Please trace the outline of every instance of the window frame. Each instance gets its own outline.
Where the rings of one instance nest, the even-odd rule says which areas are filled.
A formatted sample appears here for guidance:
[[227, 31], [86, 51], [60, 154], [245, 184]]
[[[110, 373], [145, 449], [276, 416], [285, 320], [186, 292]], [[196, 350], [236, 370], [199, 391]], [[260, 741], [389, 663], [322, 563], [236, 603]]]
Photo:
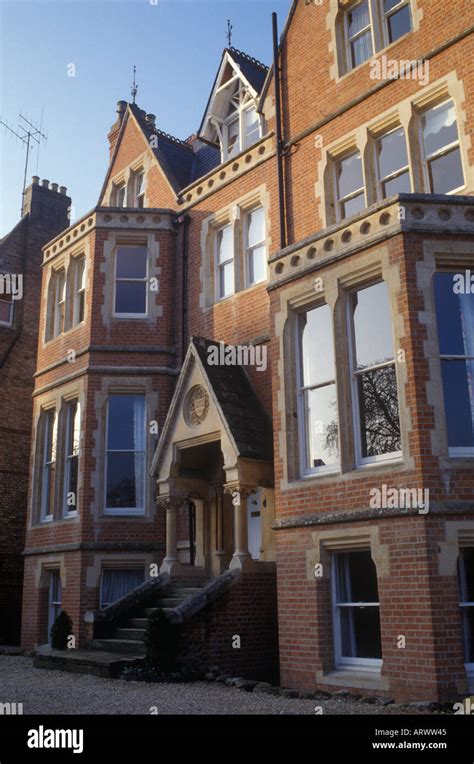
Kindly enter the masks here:
[[64, 466], [63, 507], [63, 518], [65, 519], [78, 516], [78, 484], [76, 487], [76, 501], [74, 507], [70, 508], [67, 502], [67, 498], [69, 491], [69, 485], [71, 474], [71, 464], [73, 459], [77, 458], [77, 474], [79, 483], [79, 468], [80, 448], [78, 443], [78, 450], [77, 454], [68, 454], [71, 435], [74, 431], [75, 419], [72, 415], [73, 406], [76, 406], [76, 415], [79, 421], [79, 443], [80, 437], [82, 421], [80, 401], [77, 398], [65, 401], [66, 413], [66, 418], [64, 430], [65, 437], [64, 442], [63, 462]]
[[[127, 186], [124, 181], [116, 186], [115, 198], [115, 202], [116, 202], [115, 206], [121, 208], [126, 208], [127, 204]], [[123, 193], [123, 198], [122, 196]]]
[[[81, 255], [72, 259], [72, 264], [74, 269], [73, 280], [73, 297], [72, 328], [73, 328], [85, 322], [85, 303], [87, 274], [86, 267], [86, 259], [85, 255]], [[80, 308], [81, 300], [83, 300], [82, 309], [82, 318], [79, 320], [80, 312]], [[82, 269], [82, 279], [80, 279], [81, 267]]]
[[[332, 168], [333, 190], [335, 204], [334, 205], [336, 217], [336, 222], [339, 223], [352, 217], [352, 215], [348, 216], [342, 215], [341, 210], [341, 205], [344, 205], [352, 199], [362, 195], [364, 200], [364, 210], [368, 204], [364, 168], [364, 164], [362, 152], [357, 146], [355, 149], [336, 156], [332, 157]], [[341, 162], [357, 154], [359, 155], [361, 164], [363, 186], [343, 197], [339, 197], [338, 167]]]
[[66, 269], [63, 267], [53, 272], [54, 283], [53, 286], [53, 301], [52, 308], [53, 312], [52, 321], [52, 340], [64, 333], [65, 326], [66, 304]]
[[[359, 393], [357, 381], [360, 376], [385, 367], [394, 366], [397, 389], [397, 397], [400, 426], [401, 427], [399, 386], [395, 350], [396, 345], [393, 335], [394, 325], [390, 299], [390, 291], [388, 283], [381, 277], [359, 285], [346, 292], [346, 327], [348, 344], [352, 414], [352, 426], [355, 460], [355, 469], [363, 469], [376, 464], [403, 461], [403, 448], [398, 451], [372, 456], [362, 457], [362, 438]], [[374, 365], [360, 370], [356, 370], [356, 351], [355, 330], [352, 307], [353, 295], [362, 290], [375, 286], [380, 283], [386, 283], [389, 299], [389, 316], [392, 333], [394, 356], [393, 360]]]
[[[448, 192], [444, 195], [455, 195], [466, 188], [466, 174], [463, 159], [459, 129], [458, 114], [455, 101], [453, 97], [449, 96], [448, 97], [430, 104], [418, 112], [418, 140], [422, 167], [423, 181], [426, 193], [433, 194], [437, 194], [440, 192], [435, 192], [432, 187], [432, 181], [430, 167], [431, 162], [458, 149], [463, 177], [463, 184]], [[428, 156], [425, 147], [422, 122], [423, 118], [427, 113], [440, 107], [451, 102], [455, 112], [456, 120], [457, 140], [445, 145]]]
[[[118, 392], [111, 391], [107, 396], [106, 404], [105, 427], [105, 460], [103, 473], [104, 475], [104, 488], [103, 515], [112, 517], [123, 516], [145, 517], [146, 513], [148, 489], [148, 472], [147, 468], [148, 454], [147, 432], [146, 428], [147, 414], [147, 398], [146, 393], [142, 391], [131, 390], [126, 392], [122, 391]], [[143, 453], [144, 457], [144, 478], [143, 493], [144, 503], [143, 507], [107, 507], [108, 477], [108, 456], [109, 452], [118, 453]], [[129, 449], [109, 449], [109, 404], [110, 398], [121, 396], [139, 396], [143, 398], [143, 411], [145, 428], [144, 441], [144, 447], [143, 451], [137, 451]]]
[[[376, 54], [376, 45], [374, 29], [374, 22], [372, 4], [371, 0], [357, 0], [344, 10], [343, 27], [345, 57], [345, 62], [346, 72], [349, 73], [366, 63]], [[369, 25], [355, 35], [351, 37], [349, 31], [349, 13], [354, 10], [357, 6], [365, 4], [367, 4], [369, 16]], [[363, 35], [367, 34], [367, 30], [369, 31], [372, 48], [372, 53], [364, 61], [357, 64], [353, 64], [352, 49], [352, 42]]]
[[[134, 181], [134, 196], [136, 207], [140, 209], [144, 208], [145, 204], [145, 194], [146, 190], [145, 185], [145, 173], [143, 169], [139, 169], [135, 174]], [[139, 182], [141, 178], [141, 184]]]
[[[40, 431], [40, 436], [42, 440], [41, 473], [40, 518], [40, 523], [49, 523], [54, 520], [55, 500], [57, 476], [57, 463], [58, 413], [55, 408], [50, 408], [42, 410], [42, 428]], [[55, 458], [47, 459], [50, 435], [51, 437], [51, 455]], [[51, 487], [54, 494], [51, 499]]]
[[[459, 598], [459, 605], [461, 617], [461, 627], [463, 639], [464, 663], [466, 673], [471, 679], [474, 679], [474, 661], [471, 662], [467, 660], [468, 650], [468, 646], [466, 636], [466, 630], [464, 620], [464, 608], [474, 607], [474, 601], [465, 600], [464, 597], [466, 590], [466, 577], [465, 564], [462, 552], [464, 547], [460, 547], [458, 555], [458, 565], [457, 570]], [[472, 640], [474, 640], [474, 632], [471, 636]]]
[[[408, 172], [410, 187], [410, 193], [412, 193], [413, 186], [411, 160], [406, 130], [400, 123], [392, 126], [387, 130], [372, 137], [373, 143], [375, 177], [377, 193], [376, 192], [377, 200], [382, 201], [390, 197], [385, 195], [383, 190], [384, 184]], [[399, 130], [402, 130], [404, 135], [406, 150], [408, 164], [393, 172], [386, 176], [381, 177], [379, 161], [378, 144], [382, 139]]]
[[[244, 264], [245, 286], [246, 289], [257, 285], [263, 283], [268, 280], [267, 245], [267, 230], [265, 208], [262, 203], [245, 211], [243, 225], [243, 248]], [[250, 281], [250, 259], [256, 249], [263, 247], [265, 248], [264, 263], [265, 276], [261, 280]], [[264, 238], [255, 244], [249, 246], [249, 231], [251, 215], [262, 209], [263, 218]], [[234, 274], [234, 287], [235, 285], [235, 272]]]
[[[334, 652], [335, 668], [341, 670], [362, 670], [368, 672], [380, 673], [383, 662], [383, 657], [379, 659], [346, 657], [342, 655], [341, 627], [340, 626], [340, 607], [361, 607], [360, 602], [342, 603], [338, 603], [339, 585], [337, 566], [337, 557], [340, 555], [346, 555], [356, 551], [368, 551], [372, 557], [370, 547], [362, 548], [357, 547], [351, 550], [334, 550], [331, 556], [331, 597]], [[363, 602], [363, 607], [378, 607], [380, 617], [380, 600], [376, 603]]]
[[[0, 292], [0, 303], [4, 303], [10, 306], [9, 315], [9, 321], [4, 321], [0, 319], [0, 327], [5, 327], [10, 328], [13, 326], [14, 318], [14, 302], [12, 293]], [[1, 271], [0, 276], [7, 277], [5, 276], [11, 275]], [[6, 301], [5, 296], [10, 297], [10, 299]], [[4, 277], [3, 283], [5, 284], [6, 280]], [[10, 281], [11, 284], [11, 278]]]
[[[444, 360], [457, 362], [471, 360], [474, 362], [474, 355], [466, 355], [444, 354], [440, 352], [437, 317], [436, 319], [436, 339], [438, 347], [438, 356], [440, 367], [441, 387], [443, 398], [444, 422], [445, 420], [447, 446], [449, 458], [474, 458], [474, 447], [463, 447], [449, 446], [447, 424], [446, 409], [442, 371], [442, 361]], [[447, 273], [453, 276], [456, 271], [450, 268], [437, 268], [434, 274], [432, 282], [435, 318], [437, 313], [436, 303], [435, 286], [436, 275], [439, 273]]]
[[[413, 31], [413, 10], [411, 6], [411, 0], [399, 0], [396, 6], [385, 12], [384, 5], [384, 0], [379, 0], [379, 10], [382, 27], [384, 48], [399, 41], [408, 34]], [[394, 15], [408, 5], [410, 20], [410, 29], [406, 32], [398, 37], [394, 40], [390, 41], [390, 36], [389, 21], [390, 17]]]
[[336, 408], [338, 423], [338, 440], [340, 435], [339, 424], [339, 405], [336, 368], [337, 359], [335, 349], [334, 358], [334, 379], [310, 385], [303, 386], [302, 319], [304, 314], [314, 309], [326, 306], [330, 309], [332, 332], [332, 341], [334, 346], [334, 312], [326, 301], [321, 300], [308, 306], [296, 313], [295, 329], [296, 367], [297, 418], [298, 426], [299, 476], [305, 478], [330, 474], [339, 474], [341, 470], [341, 455], [339, 442], [339, 458], [337, 462], [318, 467], [308, 467], [309, 458], [308, 424], [306, 414], [305, 395], [307, 391], [322, 388], [334, 384], [336, 399]]
[[[142, 320], [148, 318], [149, 312], [149, 281], [150, 257], [147, 244], [142, 242], [136, 243], [127, 242], [125, 243], [118, 243], [115, 248], [114, 255], [114, 269], [113, 292], [113, 317], [126, 320], [135, 319]], [[145, 313], [120, 313], [116, 311], [117, 291], [117, 282], [124, 282], [145, 283]], [[146, 250], [146, 269], [145, 276], [141, 278], [117, 277], [117, 272], [118, 252], [120, 248], [125, 248], [127, 247], [137, 248], [142, 247]]]
[[[220, 302], [233, 296], [237, 293], [236, 272], [235, 241], [235, 229], [231, 221], [224, 223], [215, 229], [214, 246], [215, 294], [215, 302]], [[226, 228], [230, 228], [232, 244], [232, 256], [228, 258], [223, 262], [219, 262], [219, 234]], [[233, 269], [233, 275], [234, 287], [232, 292], [221, 296], [220, 287], [220, 276], [222, 268], [230, 263], [232, 263]]]
[[[49, 572], [48, 597], [48, 627], [47, 640], [49, 645], [51, 642], [51, 629], [57, 617], [62, 611], [62, 588], [61, 573], [60, 569], [51, 569]], [[59, 610], [56, 614], [56, 610], [59, 606]]]

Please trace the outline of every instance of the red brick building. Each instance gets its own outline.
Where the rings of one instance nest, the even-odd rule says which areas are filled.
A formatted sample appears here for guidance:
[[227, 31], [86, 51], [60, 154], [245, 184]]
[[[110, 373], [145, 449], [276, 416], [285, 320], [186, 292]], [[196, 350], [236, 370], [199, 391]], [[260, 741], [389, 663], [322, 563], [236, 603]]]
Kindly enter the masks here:
[[22, 553], [24, 548], [28, 488], [29, 480], [28, 464], [31, 442], [33, 376], [36, 368], [41, 272], [42, 248], [47, 241], [68, 225], [68, 209], [72, 201], [66, 194], [66, 189], [44, 179], [41, 183], [36, 175], [25, 192], [21, 219], [11, 232], [5, 235], [0, 242], [0, 527], [0, 644], [18, 644], [20, 639], [21, 604], [23, 571]]
[[[279, 44], [277, 70], [231, 48], [224, 52], [199, 131], [183, 142], [157, 129], [154, 115], [121, 101], [110, 134], [110, 164], [97, 207], [45, 247], [38, 365], [35, 379], [34, 442], [25, 570], [23, 641], [28, 647], [47, 641], [49, 625], [61, 607], [72, 616], [78, 645], [139, 652], [146, 615], [131, 612], [152, 589], [206, 659], [248, 673], [279, 652], [280, 683], [291, 688], [350, 689], [402, 699], [441, 699], [466, 693], [474, 667], [474, 479], [474, 265], [473, 12], [466, 4], [426, 0], [333, 0], [321, 3], [298, 0], [292, 7]], [[115, 632], [99, 629], [111, 612]]]

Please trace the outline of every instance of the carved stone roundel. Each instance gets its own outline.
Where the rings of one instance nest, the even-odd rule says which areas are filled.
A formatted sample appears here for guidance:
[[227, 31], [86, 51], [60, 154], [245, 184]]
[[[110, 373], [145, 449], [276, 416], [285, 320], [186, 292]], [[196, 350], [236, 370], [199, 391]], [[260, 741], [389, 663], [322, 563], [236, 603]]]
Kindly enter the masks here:
[[205, 389], [200, 385], [194, 385], [189, 391], [186, 397], [184, 410], [187, 422], [192, 426], [198, 426], [206, 419], [209, 408], [209, 396]]

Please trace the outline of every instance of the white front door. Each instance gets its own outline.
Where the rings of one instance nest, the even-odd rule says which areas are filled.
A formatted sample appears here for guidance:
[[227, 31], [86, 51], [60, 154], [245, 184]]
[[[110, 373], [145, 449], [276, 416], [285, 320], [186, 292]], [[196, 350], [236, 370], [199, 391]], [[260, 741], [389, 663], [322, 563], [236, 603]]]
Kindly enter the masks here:
[[260, 551], [262, 542], [261, 529], [261, 492], [260, 489], [255, 494], [251, 494], [247, 500], [248, 537], [248, 547], [252, 558], [256, 560], [260, 559]]

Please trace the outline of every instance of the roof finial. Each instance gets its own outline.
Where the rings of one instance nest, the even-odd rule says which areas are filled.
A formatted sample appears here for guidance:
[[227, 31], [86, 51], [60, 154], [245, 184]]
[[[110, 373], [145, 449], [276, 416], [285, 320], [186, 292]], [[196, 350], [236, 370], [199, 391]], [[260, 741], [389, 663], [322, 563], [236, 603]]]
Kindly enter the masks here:
[[133, 71], [133, 84], [131, 90], [132, 99], [132, 103], [135, 104], [135, 99], [137, 94], [138, 88], [137, 84], [136, 83], [136, 67], [134, 64]]
[[233, 26], [229, 18], [227, 21], [227, 37], [228, 47], [230, 48], [232, 45], [232, 34]]

